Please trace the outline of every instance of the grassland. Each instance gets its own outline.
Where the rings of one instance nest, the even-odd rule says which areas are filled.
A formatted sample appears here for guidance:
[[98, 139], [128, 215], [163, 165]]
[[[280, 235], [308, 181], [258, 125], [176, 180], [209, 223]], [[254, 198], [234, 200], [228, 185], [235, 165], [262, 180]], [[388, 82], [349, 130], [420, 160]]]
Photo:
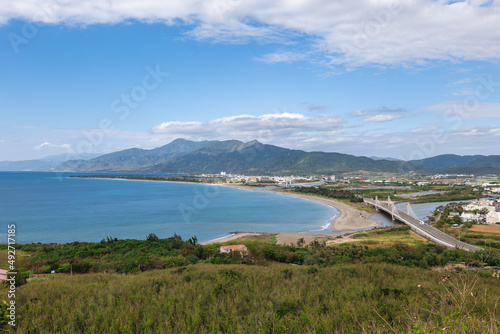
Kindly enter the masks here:
[[361, 266], [352, 264], [325, 268], [301, 267], [279, 264], [260, 266], [200, 264], [186, 267], [151, 271], [129, 275], [111, 274], [59, 275], [53, 279], [28, 284], [18, 288], [17, 333], [264, 333], [442, 333], [444, 328], [451, 333], [498, 333], [500, 323], [496, 313], [500, 286], [497, 278], [482, 278], [469, 273], [451, 273], [445, 276], [436, 272], [387, 264], [374, 263]]
[[362, 232], [352, 235], [352, 239], [359, 240], [360, 244], [365, 245], [369, 245], [369, 247], [373, 247], [390, 246], [396, 243], [404, 244], [412, 246], [417, 246], [430, 243], [426, 239], [414, 233], [407, 226], [403, 225], [401, 226], [372, 230], [373, 231]]
[[[56, 275], [45, 275], [49, 279], [32, 281], [16, 288], [17, 322], [16, 331], [3, 323], [8, 332], [27, 333], [442, 333], [444, 328], [451, 333], [499, 333], [500, 323], [497, 310], [500, 302], [500, 282], [493, 269], [484, 269], [485, 265], [500, 266], [500, 252], [491, 249], [483, 252], [469, 253], [432, 244], [413, 235], [405, 225], [351, 234], [354, 241], [332, 246], [316, 241], [306, 245], [278, 245], [273, 234], [246, 236], [230, 243], [244, 243], [250, 251], [247, 255], [218, 253], [219, 244], [198, 245], [195, 238], [184, 240], [177, 236], [161, 240], [150, 234], [145, 240], [120, 240], [109, 238], [98, 243], [75, 243], [59, 245], [18, 245], [21, 269], [56, 270]], [[463, 237], [476, 243], [485, 235], [468, 230]], [[5, 296], [8, 286], [0, 285], [0, 293]], [[445, 272], [450, 264], [462, 267]], [[73, 277], [68, 274], [69, 264], [73, 265]], [[0, 310], [4, 310], [7, 304], [1, 304]], [[431, 269], [441, 268], [440, 272]]]

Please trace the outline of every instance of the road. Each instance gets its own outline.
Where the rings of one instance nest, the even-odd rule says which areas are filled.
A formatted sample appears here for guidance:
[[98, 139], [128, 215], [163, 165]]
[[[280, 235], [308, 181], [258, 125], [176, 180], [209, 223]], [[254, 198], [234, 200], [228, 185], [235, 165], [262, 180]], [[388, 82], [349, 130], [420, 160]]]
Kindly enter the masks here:
[[[394, 214], [394, 218], [409, 226], [416, 233], [434, 242], [450, 248], [457, 248], [469, 251], [477, 251], [483, 248], [478, 247], [462, 242], [431, 226], [415, 218], [400, 210], [395, 209]], [[380, 202], [378, 203], [374, 200], [364, 198], [364, 202], [378, 209], [386, 212], [392, 215], [393, 213], [393, 208], [387, 204]]]

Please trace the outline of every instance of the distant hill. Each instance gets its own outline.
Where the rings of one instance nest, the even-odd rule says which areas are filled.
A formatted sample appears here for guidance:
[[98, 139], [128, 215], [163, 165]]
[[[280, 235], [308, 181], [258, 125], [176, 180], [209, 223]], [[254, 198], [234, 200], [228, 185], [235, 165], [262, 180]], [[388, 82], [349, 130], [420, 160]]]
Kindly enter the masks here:
[[397, 161], [402, 161], [402, 160], [394, 158], [388, 157], [383, 157], [371, 156], [368, 158], [375, 160], [380, 160]]
[[493, 155], [489, 156], [483, 156], [470, 162], [463, 165], [444, 169], [445, 173], [464, 174], [479, 174], [483, 175], [490, 174], [500, 174], [500, 155]]
[[467, 156], [462, 156], [450, 154], [443, 155], [439, 155], [434, 157], [418, 160], [413, 160], [409, 162], [417, 164], [427, 169], [442, 169], [461, 166], [468, 164], [478, 159], [486, 157], [481, 155]]
[[[75, 159], [76, 155], [62, 154], [58, 155], [50, 156], [40, 159], [17, 161], [0, 161], [0, 171], [45, 171], [50, 170], [55, 167], [62, 163], [71, 159]], [[89, 159], [94, 158], [101, 154], [83, 154], [78, 157], [85, 159]]]
[[309, 152], [288, 149], [255, 141], [245, 143], [237, 140], [195, 142], [182, 139], [177, 139], [167, 145], [150, 150], [146, 150], [134, 148], [116, 152], [85, 161], [68, 161], [58, 166], [56, 170], [63, 171], [90, 172], [138, 172], [161, 173], [217, 173], [224, 171], [231, 173], [243, 173], [266, 174], [276, 173], [297, 174], [324, 174], [362, 170], [374, 172], [405, 172], [422, 169], [419, 165], [402, 161], [375, 160], [365, 157], [358, 157], [346, 154], [318, 152]]

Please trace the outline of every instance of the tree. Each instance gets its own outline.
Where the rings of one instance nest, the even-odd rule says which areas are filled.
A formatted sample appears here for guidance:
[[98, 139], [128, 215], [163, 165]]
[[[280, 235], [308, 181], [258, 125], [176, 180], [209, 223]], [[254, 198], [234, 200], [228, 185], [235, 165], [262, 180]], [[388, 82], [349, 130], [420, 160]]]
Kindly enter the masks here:
[[147, 236], [146, 240], [152, 242], [158, 241], [159, 239], [159, 238], [156, 234], [152, 233], [151, 233]]

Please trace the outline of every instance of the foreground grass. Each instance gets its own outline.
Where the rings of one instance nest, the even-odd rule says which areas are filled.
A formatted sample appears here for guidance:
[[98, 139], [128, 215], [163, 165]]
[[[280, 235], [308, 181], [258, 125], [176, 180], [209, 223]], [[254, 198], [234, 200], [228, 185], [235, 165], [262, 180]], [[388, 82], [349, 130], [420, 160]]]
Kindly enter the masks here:
[[59, 275], [54, 279], [26, 284], [17, 289], [17, 333], [363, 333], [442, 333], [444, 328], [451, 333], [498, 333], [500, 325], [496, 312], [500, 290], [499, 280], [495, 278], [481, 278], [468, 274], [452, 273], [450, 277], [432, 271], [386, 264], [347, 265], [321, 268], [276, 264], [265, 266], [199, 264], [186, 267], [151, 271], [131, 275], [98, 273], [73, 276]]

